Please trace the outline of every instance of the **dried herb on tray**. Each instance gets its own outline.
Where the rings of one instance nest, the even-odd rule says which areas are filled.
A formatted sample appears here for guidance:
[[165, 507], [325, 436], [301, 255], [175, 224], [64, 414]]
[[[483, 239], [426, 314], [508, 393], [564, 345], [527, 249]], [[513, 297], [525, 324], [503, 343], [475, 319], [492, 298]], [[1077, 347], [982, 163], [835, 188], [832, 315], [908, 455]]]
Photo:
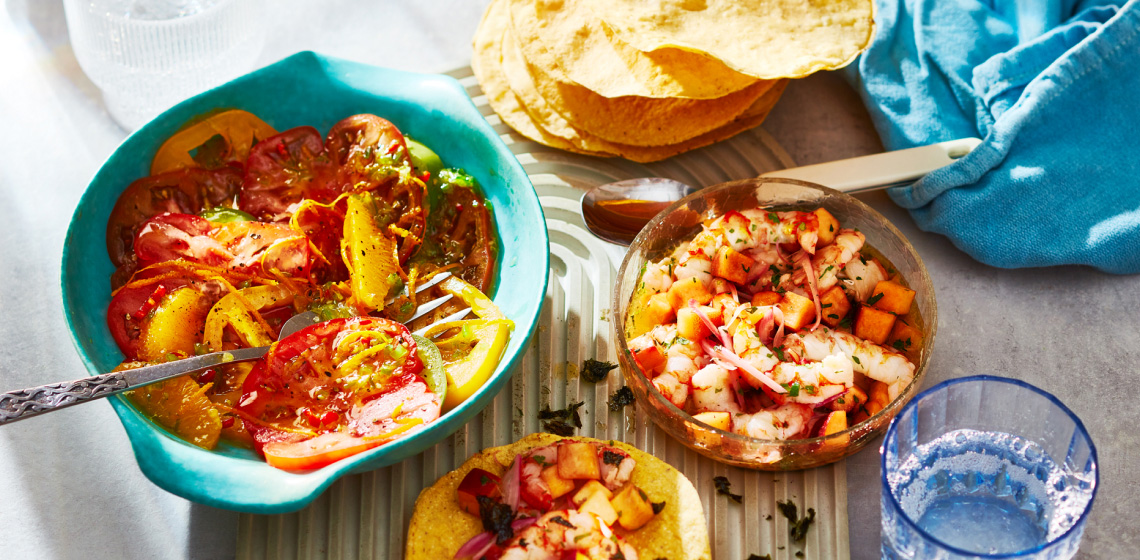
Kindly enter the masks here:
[[807, 515], [802, 518], [798, 518], [797, 511], [797, 506], [790, 500], [783, 502], [777, 502], [777, 506], [781, 513], [788, 519], [789, 525], [789, 534], [792, 541], [796, 542], [803, 541], [811, 524], [814, 522], [815, 512], [813, 508], [807, 508]]
[[573, 436], [576, 429], [583, 427], [578, 410], [585, 402], [571, 403], [567, 408], [558, 410], [552, 410], [548, 407], [544, 407], [538, 414], [538, 418], [542, 421], [543, 430], [561, 436], [566, 437]]
[[610, 410], [615, 412], [620, 411], [623, 407], [634, 404], [635, 400], [635, 397], [631, 389], [627, 386], [623, 386], [613, 393], [608, 400], [608, 406]]
[[742, 503], [742, 495], [732, 493], [730, 490], [731, 484], [727, 477], [722, 476], [718, 476], [713, 479], [717, 493], [724, 495], [728, 497], [737, 503]]
[[588, 359], [583, 363], [580, 376], [587, 381], [593, 383], [597, 383], [605, 380], [611, 370], [617, 368], [617, 365], [609, 362], [604, 362], [592, 359]]
[[762, 556], [755, 554], [750, 554], [747, 560], [772, 560], [771, 556], [770, 554], [766, 554]]

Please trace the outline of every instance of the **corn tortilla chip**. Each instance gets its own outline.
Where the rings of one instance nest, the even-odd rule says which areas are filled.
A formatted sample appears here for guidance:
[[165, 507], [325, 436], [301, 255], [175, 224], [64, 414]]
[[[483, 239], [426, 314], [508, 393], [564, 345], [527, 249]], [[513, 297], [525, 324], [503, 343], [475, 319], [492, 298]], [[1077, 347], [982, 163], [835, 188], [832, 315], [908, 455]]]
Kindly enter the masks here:
[[508, 0], [512, 31], [523, 51], [524, 59], [542, 68], [557, 81], [576, 83], [603, 97], [637, 96], [659, 98], [673, 97], [699, 99], [719, 98], [753, 84], [756, 78], [734, 71], [719, 61], [701, 54], [678, 49], [661, 49], [646, 53], [615, 39], [586, 2], [557, 0]]
[[640, 50], [648, 52], [669, 48], [683, 49], [706, 54], [721, 61], [738, 72], [764, 79], [804, 76], [816, 71], [838, 68], [850, 63], [870, 42], [873, 32], [873, 0], [817, 0], [810, 2], [799, 0], [586, 0], [593, 13], [597, 14], [620, 40]]
[[[665, 501], [665, 508], [646, 525], [631, 533], [618, 532], [638, 551], [639, 557], [644, 559], [666, 558], [673, 560], [711, 560], [706, 522], [700, 498], [692, 484], [683, 474], [659, 459], [621, 442], [605, 442], [630, 454], [637, 464], [630, 480], [648, 495], [653, 502]], [[473, 468], [480, 468], [501, 476], [517, 455], [530, 449], [548, 445], [563, 438], [539, 432], [510, 445], [487, 449], [473, 456], [456, 470], [446, 475], [421, 493], [416, 502], [409, 530], [405, 556], [407, 560], [451, 559], [465, 542], [483, 530], [480, 521], [459, 509], [455, 491], [465, 475]], [[571, 438], [577, 441], [599, 441], [588, 438]]]

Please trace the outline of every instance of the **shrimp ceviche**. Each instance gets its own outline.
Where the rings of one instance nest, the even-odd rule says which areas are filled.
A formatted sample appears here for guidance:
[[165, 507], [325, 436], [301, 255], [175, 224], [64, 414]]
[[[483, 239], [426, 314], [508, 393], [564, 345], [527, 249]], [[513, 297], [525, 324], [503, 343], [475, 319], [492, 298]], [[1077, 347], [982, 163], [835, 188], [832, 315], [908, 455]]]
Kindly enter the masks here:
[[[495, 370], [514, 326], [486, 296], [495, 272], [496, 245], [491, 216], [473, 178], [459, 170], [445, 168], [434, 151], [404, 136], [391, 122], [371, 114], [352, 115], [334, 125], [325, 137], [309, 125], [278, 132], [248, 111], [225, 111], [185, 126], [162, 145], [151, 163], [151, 175], [128, 185], [111, 211], [106, 241], [115, 270], [106, 323], [126, 359], [121, 369], [247, 347], [273, 346], [260, 361], [229, 364], [131, 391], [130, 400], [142, 412], [183, 439], [210, 450], [222, 439], [256, 449], [273, 466], [290, 469], [313, 469], [406, 435], [472, 395]], [[323, 321], [276, 342], [286, 319], [313, 310]], [[446, 297], [451, 299], [412, 322], [421, 304]], [[444, 321], [467, 308], [475, 317]], [[431, 324], [421, 338], [409, 331]]]
[[870, 417], [890, 403], [913, 379], [923, 339], [919, 315], [911, 309], [915, 294], [891, 267], [873, 256], [860, 231], [844, 228], [828, 210], [784, 211], [755, 208], [729, 212], [704, 223], [696, 236], [665, 257], [644, 267], [627, 316], [626, 331], [629, 347], [641, 371], [667, 400], [714, 428], [764, 440], [792, 440], [835, 434]]
[[582, 438], [562, 438], [548, 434], [534, 434], [513, 445], [486, 450], [421, 494], [412, 518], [406, 557], [410, 560], [437, 558], [496, 560], [553, 559], [600, 560], [668, 557], [682, 559], [708, 558], [708, 541], [680, 542], [681, 535], [707, 535], [699, 500], [690, 482], [662, 461], [621, 443]]

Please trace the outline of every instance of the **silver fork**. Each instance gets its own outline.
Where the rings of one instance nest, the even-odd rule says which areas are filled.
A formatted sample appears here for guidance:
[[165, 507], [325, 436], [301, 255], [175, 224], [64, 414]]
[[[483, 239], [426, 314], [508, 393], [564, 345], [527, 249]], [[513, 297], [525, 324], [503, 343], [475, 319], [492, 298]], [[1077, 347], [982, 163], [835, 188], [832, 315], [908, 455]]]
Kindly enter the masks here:
[[[93, 376], [67, 382], [54, 383], [0, 394], [0, 425], [113, 395], [129, 390], [225, 364], [258, 360], [266, 354], [271, 346], [263, 346], [208, 353], [175, 361]], [[283, 325], [279, 335], [279, 340], [320, 321], [320, 317], [312, 311], [307, 311], [291, 318]], [[449, 294], [419, 305], [409, 323], [431, 312], [451, 300], [453, 296]], [[416, 331], [419, 336], [436, 324], [461, 319], [471, 311], [468, 307]], [[416, 288], [417, 294], [445, 280], [451, 273], [441, 273]]]

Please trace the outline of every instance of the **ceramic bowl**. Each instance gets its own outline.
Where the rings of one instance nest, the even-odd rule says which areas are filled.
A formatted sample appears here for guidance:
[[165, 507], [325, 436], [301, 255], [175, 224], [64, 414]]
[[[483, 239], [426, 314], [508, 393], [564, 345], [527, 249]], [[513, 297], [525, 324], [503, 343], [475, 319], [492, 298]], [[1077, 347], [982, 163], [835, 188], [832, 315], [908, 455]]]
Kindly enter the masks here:
[[[689, 447], [713, 459], [733, 465], [760, 470], [793, 470], [815, 467], [836, 461], [861, 449], [885, 431], [890, 421], [922, 385], [933, 346], [937, 322], [937, 312], [932, 282], [921, 259], [912, 246], [893, 225], [880, 214], [856, 198], [819, 185], [790, 179], [760, 178], [727, 183], [703, 189], [675, 203], [658, 214], [635, 238], [620, 269], [612, 306], [621, 321], [617, 341], [619, 361], [627, 384], [631, 387], [640, 405], [658, 426]], [[639, 369], [629, 349], [624, 333], [631, 299], [645, 264], [670, 254], [680, 243], [693, 237], [700, 229], [702, 222], [733, 210], [742, 210], [758, 206], [779, 210], [812, 210], [821, 206], [834, 215], [845, 228], [856, 228], [866, 235], [866, 244], [888, 260], [916, 293], [915, 304], [923, 322], [924, 339], [913, 381], [887, 406], [867, 419], [841, 432], [822, 437], [784, 441], [758, 439], [718, 429], [699, 421], [667, 400]]]
[[152, 157], [161, 143], [190, 119], [213, 110], [234, 108], [249, 111], [279, 130], [308, 124], [324, 132], [343, 117], [369, 112], [390, 120], [402, 131], [431, 147], [448, 166], [463, 168], [479, 181], [494, 213], [499, 240], [498, 282], [492, 299], [515, 324], [514, 334], [496, 372], [474, 396], [412, 435], [314, 471], [299, 473], [271, 468], [251, 450], [222, 443], [214, 452], [201, 449], [174, 437], [117, 396], [110, 399], [128, 435], [141, 470], [155, 484], [182, 497], [216, 507], [255, 513], [280, 513], [296, 510], [308, 504], [340, 476], [390, 465], [418, 453], [448, 436], [484, 408], [506, 383], [534, 331], [547, 280], [549, 249], [544, 217], [532, 185], [520, 164], [478, 111], [458, 82], [446, 76], [408, 73], [306, 53], [297, 54], [176, 105], [130, 135], [97, 172], [82, 197], [71, 221], [64, 248], [61, 279], [65, 314], [76, 348], [91, 375], [110, 371], [124, 359], [106, 327], [106, 312], [111, 295], [110, 276], [114, 269], [104, 243], [109, 214], [121, 191], [134, 180], [147, 175]]

